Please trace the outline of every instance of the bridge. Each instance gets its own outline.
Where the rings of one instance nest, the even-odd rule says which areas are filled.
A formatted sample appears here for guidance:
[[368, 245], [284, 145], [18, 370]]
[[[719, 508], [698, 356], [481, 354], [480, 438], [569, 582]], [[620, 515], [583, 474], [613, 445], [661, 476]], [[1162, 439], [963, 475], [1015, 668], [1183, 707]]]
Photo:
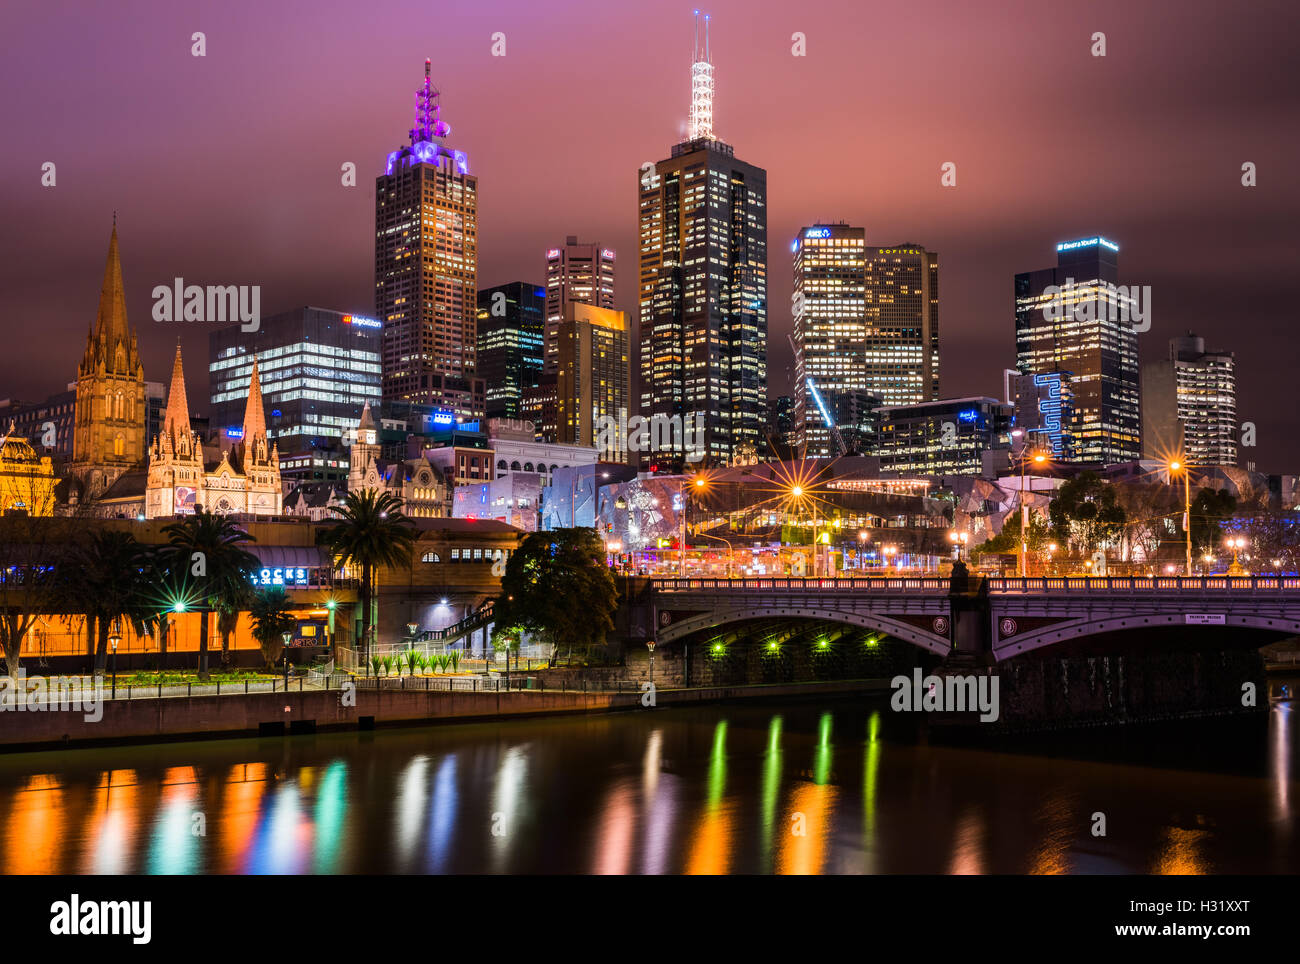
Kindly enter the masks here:
[[657, 578], [650, 581], [656, 642], [668, 644], [733, 623], [767, 617], [830, 621], [875, 630], [943, 657], [955, 651], [992, 653], [996, 662], [1073, 640], [1110, 635], [1209, 627], [1242, 630], [1243, 645], [1261, 646], [1274, 639], [1300, 634], [1300, 577], [1257, 574], [1253, 576], [1210, 576], [970, 578], [968, 592], [955, 591], [947, 578], [911, 576], [802, 578], [792, 577], [716, 578]]

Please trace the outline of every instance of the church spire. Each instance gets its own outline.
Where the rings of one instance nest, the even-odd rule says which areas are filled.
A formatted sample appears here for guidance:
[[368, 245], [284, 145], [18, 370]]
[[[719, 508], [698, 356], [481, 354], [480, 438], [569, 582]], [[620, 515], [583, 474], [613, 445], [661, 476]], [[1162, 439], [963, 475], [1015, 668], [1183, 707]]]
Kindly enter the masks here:
[[257, 357], [254, 356], [250, 379], [250, 384], [243, 426], [243, 443], [247, 451], [252, 452], [253, 441], [259, 437], [265, 438], [267, 434], [263, 399], [259, 382]]
[[115, 216], [101, 291], [95, 336], [97, 341], [105, 345], [105, 359], [111, 368], [114, 348], [120, 340], [129, 350], [130, 340], [125, 302]]
[[178, 339], [163, 428], [164, 434], [175, 439], [190, 434], [190, 424], [188, 412], [188, 405], [183, 373], [181, 346]]

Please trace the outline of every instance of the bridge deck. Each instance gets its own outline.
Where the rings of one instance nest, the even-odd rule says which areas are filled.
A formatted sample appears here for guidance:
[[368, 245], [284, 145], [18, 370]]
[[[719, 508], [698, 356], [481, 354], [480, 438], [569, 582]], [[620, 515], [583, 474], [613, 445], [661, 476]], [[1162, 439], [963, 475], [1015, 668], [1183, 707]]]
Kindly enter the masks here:
[[[1126, 576], [1106, 577], [1072, 576], [1022, 577], [991, 577], [986, 580], [990, 594], [1019, 594], [1113, 592], [1221, 592], [1300, 593], [1300, 577], [1269, 575], [1237, 576], [1211, 575], [1207, 576]], [[769, 592], [774, 590], [811, 592], [852, 590], [885, 593], [910, 592], [947, 593], [951, 584], [948, 578], [930, 576], [868, 577], [838, 576], [834, 577], [759, 577], [735, 578], [712, 577], [656, 578], [651, 580], [654, 590], [660, 592], [719, 590], [730, 592]]]

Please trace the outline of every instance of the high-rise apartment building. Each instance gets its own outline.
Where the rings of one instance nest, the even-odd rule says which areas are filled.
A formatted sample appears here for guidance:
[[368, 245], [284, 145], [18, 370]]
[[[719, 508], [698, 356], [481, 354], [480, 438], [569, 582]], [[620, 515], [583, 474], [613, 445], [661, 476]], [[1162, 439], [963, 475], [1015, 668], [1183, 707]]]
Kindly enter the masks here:
[[1022, 374], [1069, 373], [1071, 410], [1066, 430], [1072, 442], [1071, 460], [1106, 464], [1133, 461], [1141, 458], [1139, 369], [1135, 323], [1140, 307], [1125, 288], [1118, 286], [1118, 244], [1099, 236], [1057, 244], [1058, 265], [1050, 268], [1015, 275], [1015, 312], [1017, 368]]
[[546, 326], [545, 373], [555, 374], [557, 369], [559, 327], [566, 316], [567, 306], [572, 303], [582, 303], [608, 309], [614, 309], [615, 251], [596, 243], [579, 242], [577, 236], [567, 236], [563, 246], [549, 249], [546, 256]]
[[430, 62], [426, 60], [424, 84], [416, 93], [416, 125], [409, 133], [410, 144], [388, 154], [385, 172], [376, 179], [375, 260], [375, 311], [383, 326], [383, 400], [402, 400], [436, 405], [453, 411], [464, 420], [482, 416], [473, 406], [483, 387], [474, 385], [477, 305], [477, 178], [469, 173], [466, 154], [446, 145], [450, 127], [440, 118], [439, 91], [431, 85]]
[[579, 303], [570, 303], [558, 334], [557, 409], [558, 443], [599, 447], [603, 460], [620, 462], [628, 456], [626, 427], [630, 397], [629, 330], [626, 313]]
[[828, 422], [837, 422], [841, 396], [858, 392], [879, 400], [878, 405], [906, 405], [935, 400], [939, 394], [938, 256], [913, 243], [881, 247], [866, 245], [864, 229], [842, 223], [804, 227], [792, 245], [794, 270], [794, 329], [797, 443], [810, 456], [838, 455]]
[[537, 384], [543, 370], [546, 289], [523, 282], [511, 282], [482, 290], [478, 294], [477, 359], [478, 373], [485, 385], [486, 418], [518, 419], [523, 417], [522, 398], [524, 390]]
[[1236, 466], [1237, 460], [1235, 358], [1231, 352], [1206, 351], [1204, 339], [1191, 333], [1170, 340], [1167, 358], [1145, 364], [1141, 368], [1142, 400], [1142, 441], [1145, 458], [1165, 460], [1177, 454], [1194, 466]]
[[[692, 71], [692, 101], [687, 139], [673, 147], [669, 158], [639, 169], [639, 335], [640, 415], [660, 416], [702, 426], [701, 448], [709, 461], [725, 460], [743, 444], [762, 445], [766, 419], [767, 263], [766, 171], [737, 159], [732, 146], [715, 138], [712, 123], [713, 66], [708, 55], [707, 23], [704, 46], [698, 44]], [[683, 443], [675, 452], [645, 453], [657, 456], [685, 455]]]

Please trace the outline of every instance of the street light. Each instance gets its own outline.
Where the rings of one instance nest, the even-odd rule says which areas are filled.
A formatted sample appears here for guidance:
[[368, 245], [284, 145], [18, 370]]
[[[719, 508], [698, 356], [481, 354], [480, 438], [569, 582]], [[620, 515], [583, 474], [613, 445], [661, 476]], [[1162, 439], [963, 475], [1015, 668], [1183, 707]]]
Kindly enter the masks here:
[[284, 631], [282, 637], [284, 647], [282, 655], [284, 670], [284, 680], [286, 693], [288, 689], [288, 679], [289, 675], [288, 660], [288, 656], [289, 646], [293, 638], [293, 631]]
[[958, 560], [961, 561], [963, 557], [963, 551], [966, 547], [969, 540], [969, 534], [965, 532], [958, 533], [954, 531], [949, 531], [949, 540], [954, 543], [957, 549]]
[[1239, 552], [1246, 547], [1247, 542], [1244, 537], [1227, 537], [1226, 544], [1233, 554], [1233, 560], [1228, 569], [1229, 576], [1243, 576], [1248, 574], [1243, 566], [1239, 563]]
[[656, 644], [654, 640], [646, 641], [646, 646], [649, 652], [649, 680], [652, 685], [653, 683], [653, 668], [654, 652]]
[[122, 637], [119, 621], [115, 619], [112, 625], [109, 638], [109, 643], [112, 653], [112, 683], [111, 698], [115, 699], [116, 679], [116, 655], [117, 649]]
[[1184, 478], [1185, 508], [1183, 522], [1186, 538], [1186, 550], [1185, 573], [1189, 578], [1192, 574], [1192, 540], [1190, 528], [1190, 470], [1188, 466], [1176, 458], [1169, 463], [1171, 477], [1181, 469]]
[[[1025, 497], [1026, 473], [1027, 464], [1031, 459], [1035, 464], [1042, 465], [1046, 464], [1048, 460], [1046, 455], [1042, 453], [1029, 453], [1024, 451], [1022, 445], [1022, 452], [1020, 461], [1021, 473], [1020, 499], [1021, 503], [1021, 540], [1019, 564], [1020, 576], [1027, 577], [1027, 557], [1029, 530], [1029, 507]], [[1012, 434], [1018, 438], [1022, 430], [1015, 430]], [[1028, 444], [1027, 438], [1024, 445]]]
[[891, 557], [897, 554], [898, 548], [893, 545], [884, 545], [881, 551], [885, 558], [885, 566], [887, 571], [891, 565]]

